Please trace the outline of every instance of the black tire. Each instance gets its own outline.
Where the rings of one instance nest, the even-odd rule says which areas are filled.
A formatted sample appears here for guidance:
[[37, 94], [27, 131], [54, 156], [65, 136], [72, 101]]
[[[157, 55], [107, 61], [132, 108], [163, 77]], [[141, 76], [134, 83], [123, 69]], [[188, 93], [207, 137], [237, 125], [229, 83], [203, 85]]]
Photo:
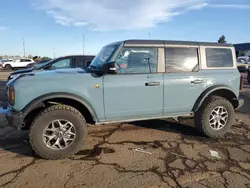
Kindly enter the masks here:
[[[234, 115], [235, 113], [234, 108], [230, 101], [222, 97], [216, 96], [212, 96], [205, 100], [204, 102], [200, 108], [195, 114], [194, 119], [195, 124], [198, 130], [207, 136], [211, 138], [219, 138], [224, 136], [231, 128], [234, 121]], [[224, 107], [227, 110], [228, 114], [228, 119], [226, 124], [223, 128], [219, 130], [215, 130], [210, 126], [209, 121], [210, 115], [213, 109], [214, 109], [219, 106], [220, 106]]]
[[[36, 154], [45, 159], [55, 160], [62, 159], [70, 157], [78, 152], [82, 147], [84, 143], [85, 138], [87, 134], [86, 122], [85, 119], [79, 111], [74, 108], [70, 106], [62, 105], [55, 105], [47, 108], [40, 113], [34, 120], [31, 126], [29, 135], [30, 139], [30, 143], [32, 147]], [[69, 121], [73, 124], [75, 128], [75, 132], [76, 136], [75, 139], [69, 147], [61, 150], [54, 150], [47, 146], [43, 140], [43, 131], [50, 123], [57, 119], [63, 119]]]
[[10, 70], [12, 70], [12, 66], [10, 64], [6, 64], [5, 67], [5, 69]]

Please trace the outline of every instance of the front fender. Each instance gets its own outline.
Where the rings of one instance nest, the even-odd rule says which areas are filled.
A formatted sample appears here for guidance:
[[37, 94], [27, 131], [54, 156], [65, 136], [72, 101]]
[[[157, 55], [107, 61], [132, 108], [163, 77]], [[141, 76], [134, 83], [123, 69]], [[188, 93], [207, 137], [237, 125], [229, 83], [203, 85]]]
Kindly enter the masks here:
[[34, 99], [26, 105], [22, 111], [24, 114], [28, 114], [29, 113], [33, 110], [40, 107], [44, 107], [44, 103], [43, 102], [50, 99], [60, 98], [64, 98], [74, 100], [80, 103], [87, 108], [90, 113], [92, 116], [94, 121], [98, 120], [97, 119], [97, 116], [95, 111], [93, 107], [92, 107], [88, 101], [81, 97], [75, 94], [64, 92], [55, 92], [53, 93], [49, 93], [38, 97]]

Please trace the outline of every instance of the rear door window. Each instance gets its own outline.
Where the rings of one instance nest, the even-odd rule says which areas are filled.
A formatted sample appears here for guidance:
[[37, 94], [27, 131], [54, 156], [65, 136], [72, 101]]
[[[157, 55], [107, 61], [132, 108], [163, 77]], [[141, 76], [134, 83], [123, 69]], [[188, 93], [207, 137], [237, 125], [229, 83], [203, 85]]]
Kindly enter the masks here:
[[166, 72], [169, 73], [184, 73], [198, 71], [199, 66], [198, 49], [198, 48], [178, 47], [167, 47], [166, 49], [165, 47]]

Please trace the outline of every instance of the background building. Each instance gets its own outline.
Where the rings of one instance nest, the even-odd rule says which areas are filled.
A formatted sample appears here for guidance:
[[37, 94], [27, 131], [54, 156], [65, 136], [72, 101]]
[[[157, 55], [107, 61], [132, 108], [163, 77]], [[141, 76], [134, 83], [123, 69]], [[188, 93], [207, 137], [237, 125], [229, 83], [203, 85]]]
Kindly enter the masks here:
[[236, 44], [234, 45], [235, 47], [237, 57], [240, 56], [250, 56], [250, 43], [243, 43], [239, 44]]

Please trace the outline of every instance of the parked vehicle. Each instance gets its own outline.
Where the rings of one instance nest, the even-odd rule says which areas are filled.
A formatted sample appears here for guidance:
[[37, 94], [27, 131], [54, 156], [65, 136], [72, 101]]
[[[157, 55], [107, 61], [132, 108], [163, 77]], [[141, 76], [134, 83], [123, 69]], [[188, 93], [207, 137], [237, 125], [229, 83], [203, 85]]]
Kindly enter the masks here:
[[0, 62], [1, 64], [7, 62], [11, 61], [9, 60], [0, 60]]
[[47, 62], [34, 63], [31, 65], [27, 65], [32, 67], [30, 68], [19, 70], [16, 71], [11, 73], [8, 78], [8, 81], [13, 78], [19, 75], [19, 74], [31, 72], [36, 71], [50, 70], [55, 69], [70, 68], [83, 67], [87, 67], [91, 62], [94, 58], [96, 56], [86, 55], [72, 55], [68, 56], [64, 56], [51, 60]]
[[0, 60], [0, 69], [1, 69], [5, 68], [3, 66], [4, 63], [11, 62], [11, 60]]
[[29, 129], [30, 142], [33, 149], [40, 157], [48, 159], [60, 159], [72, 156], [82, 148], [87, 132], [87, 123], [99, 125], [113, 123], [129, 122], [175, 117], [193, 116], [196, 127], [202, 133], [209, 137], [214, 138], [222, 137], [225, 133], [229, 131], [234, 121], [234, 112], [244, 104], [244, 100], [239, 98], [239, 93], [242, 81], [237, 66], [234, 46], [227, 44], [177, 41], [147, 40], [129, 40], [113, 43], [103, 47], [88, 68], [68, 68], [22, 74], [7, 83], [7, 93], [10, 107], [7, 113], [7, 118], [10, 125], [22, 130]]
[[247, 72], [247, 80], [250, 85], [250, 67], [248, 67]]
[[4, 62], [2, 65], [2, 67], [9, 70], [17, 68], [23, 68], [27, 67], [28, 64], [32, 62], [35, 62], [31, 59], [27, 59], [23, 58], [23, 59], [12, 61]]
[[249, 56], [240, 56], [236, 59], [243, 62], [249, 62], [250, 58]]

